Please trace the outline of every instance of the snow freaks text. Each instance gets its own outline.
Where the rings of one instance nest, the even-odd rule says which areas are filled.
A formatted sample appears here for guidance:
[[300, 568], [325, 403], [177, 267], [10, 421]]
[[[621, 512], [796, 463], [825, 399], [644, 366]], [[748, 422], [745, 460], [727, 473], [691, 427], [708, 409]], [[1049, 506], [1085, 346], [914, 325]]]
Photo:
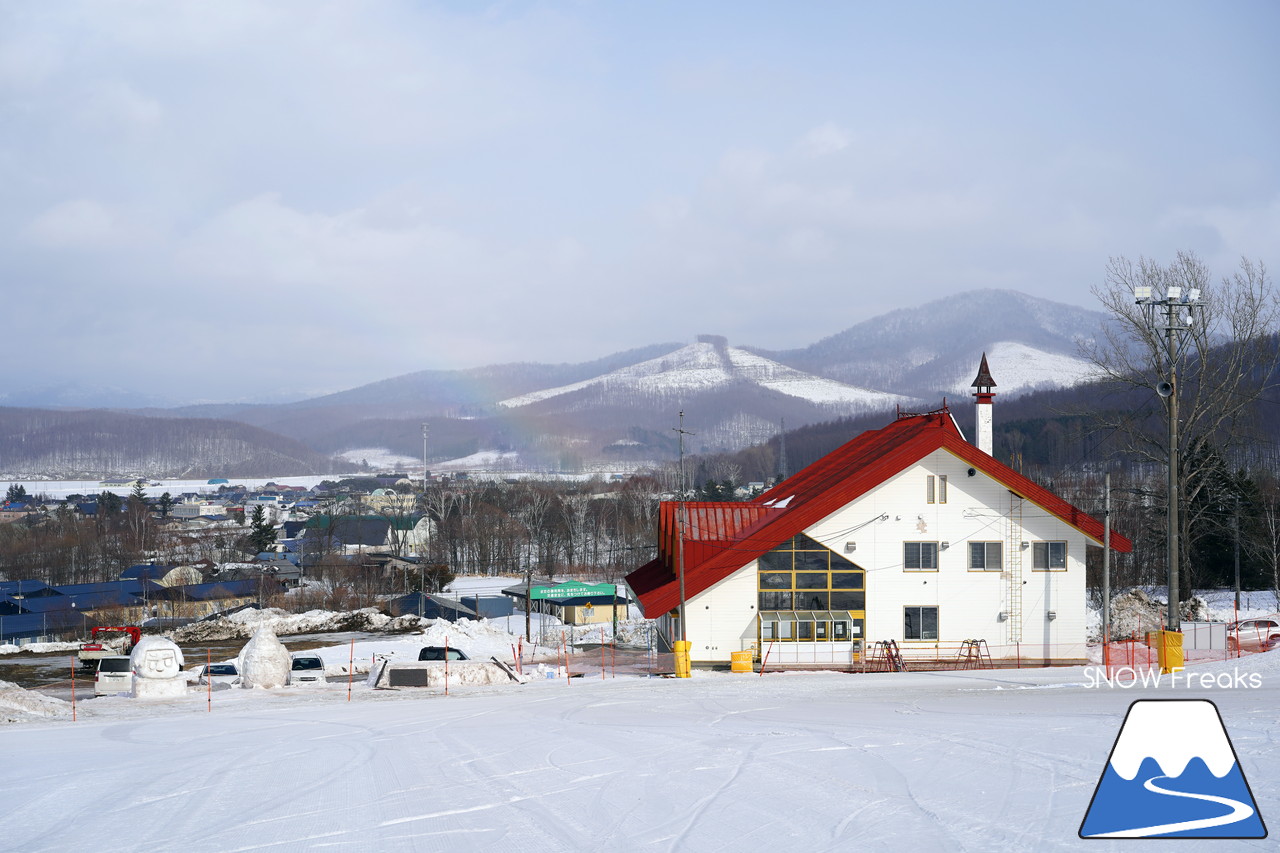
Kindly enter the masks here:
[[1086, 688], [1107, 688], [1130, 689], [1136, 687], [1157, 689], [1161, 688], [1178, 689], [1259, 689], [1262, 685], [1262, 676], [1256, 672], [1241, 673], [1237, 668], [1231, 672], [1195, 673], [1182, 670], [1164, 674], [1157, 670], [1124, 666], [1113, 669], [1109, 674], [1105, 667], [1087, 667], [1084, 671]]

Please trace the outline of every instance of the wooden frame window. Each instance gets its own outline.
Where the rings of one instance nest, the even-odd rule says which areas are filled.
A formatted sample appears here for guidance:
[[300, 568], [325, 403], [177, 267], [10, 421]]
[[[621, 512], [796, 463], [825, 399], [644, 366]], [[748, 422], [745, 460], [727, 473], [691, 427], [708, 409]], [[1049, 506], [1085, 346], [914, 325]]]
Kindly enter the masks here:
[[939, 636], [939, 608], [935, 606], [905, 606], [904, 611], [904, 640], [937, 640]]
[[939, 475], [938, 480], [938, 503], [943, 504], [947, 504], [947, 475]]
[[1067, 569], [1067, 541], [1039, 541], [1032, 544], [1033, 556], [1033, 570], [1046, 571], [1062, 571]]
[[932, 475], [928, 475], [926, 479], [926, 501], [929, 505], [935, 503], [936, 489], [936, 478]]
[[938, 542], [904, 542], [903, 552], [904, 558], [903, 566], [905, 570], [918, 571], [936, 571], [938, 567], [938, 554], [939, 546]]
[[993, 542], [969, 542], [969, 564], [969, 570], [1002, 571], [1002, 542], [995, 541]]

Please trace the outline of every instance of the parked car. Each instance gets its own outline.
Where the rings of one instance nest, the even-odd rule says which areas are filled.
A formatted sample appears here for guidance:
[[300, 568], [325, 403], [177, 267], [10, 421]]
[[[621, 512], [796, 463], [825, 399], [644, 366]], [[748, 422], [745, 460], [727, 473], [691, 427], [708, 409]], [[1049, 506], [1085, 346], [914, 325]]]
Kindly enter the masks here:
[[1228, 627], [1227, 646], [1230, 651], [1268, 651], [1280, 645], [1280, 620], [1275, 615], [1261, 618], [1248, 619], [1233, 623]]
[[323, 660], [318, 656], [312, 653], [294, 653], [291, 657], [291, 669], [288, 682], [291, 685], [327, 685]]
[[206, 666], [208, 670], [207, 677], [215, 684], [221, 684], [236, 685], [240, 683], [241, 677], [235, 663], [217, 663], [208, 665], [202, 664], [194, 669], [196, 684], [206, 684]]
[[[442, 661], [446, 660], [446, 648], [439, 646], [425, 646], [419, 651], [418, 661]], [[447, 649], [447, 660], [469, 660], [469, 658], [465, 653], [458, 649], [451, 647]]]
[[131, 692], [133, 676], [131, 668], [131, 657], [123, 655], [112, 655], [99, 659], [95, 675], [94, 696], [109, 695], [124, 692]]

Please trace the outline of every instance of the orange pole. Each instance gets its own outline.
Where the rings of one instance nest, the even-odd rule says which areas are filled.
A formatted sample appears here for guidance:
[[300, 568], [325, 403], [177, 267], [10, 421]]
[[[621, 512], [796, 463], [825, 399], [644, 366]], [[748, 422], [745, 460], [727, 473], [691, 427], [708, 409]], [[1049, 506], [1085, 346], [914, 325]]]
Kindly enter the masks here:
[[771, 641], [766, 651], [766, 654], [763, 660], [759, 675], [762, 677], [764, 673], [767, 662], [773, 646], [773, 641]]
[[445, 674], [445, 695], [448, 696], [448, 675], [449, 669], [448, 638], [447, 634], [444, 641], [445, 645], [445, 664], [444, 668]]
[[562, 651], [564, 658], [564, 664], [567, 686], [571, 681], [569, 667], [569, 663], [567, 647], [563, 630], [562, 631]]
[[76, 657], [72, 656], [70, 659], [71, 665], [71, 699], [73, 714], [73, 722], [76, 722], [76, 702], [75, 685]]
[[604, 632], [602, 627], [601, 632], [601, 673], [602, 681], [605, 677], [605, 653]]
[[207, 686], [207, 711], [211, 713], [211, 687], [212, 681], [210, 673], [211, 659], [211, 649], [207, 648], [207, 660], [206, 664], [205, 675]]
[[354, 660], [354, 637], [352, 637], [350, 643], [348, 674], [348, 701], [351, 701]]

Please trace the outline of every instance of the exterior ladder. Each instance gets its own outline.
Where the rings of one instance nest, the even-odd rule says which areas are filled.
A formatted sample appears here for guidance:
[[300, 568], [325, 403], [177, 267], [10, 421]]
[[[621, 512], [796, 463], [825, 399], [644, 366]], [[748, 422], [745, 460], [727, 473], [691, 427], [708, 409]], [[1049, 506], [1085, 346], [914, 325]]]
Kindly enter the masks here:
[[1008, 549], [1005, 568], [1008, 579], [1008, 586], [1006, 620], [1007, 624], [1007, 641], [1011, 644], [1020, 643], [1022, 639], [1023, 621], [1023, 541], [1024, 532], [1022, 524], [1023, 508], [1023, 498], [1010, 490], [1010, 506], [1007, 521], [1007, 535]]
[[990, 669], [994, 668], [987, 643], [984, 639], [968, 639], [963, 641], [961, 650], [957, 653], [958, 661], [957, 668], [962, 670], [973, 669]]
[[892, 671], [903, 672], [907, 671], [906, 666], [895, 640], [876, 641], [870, 661], [874, 671]]

